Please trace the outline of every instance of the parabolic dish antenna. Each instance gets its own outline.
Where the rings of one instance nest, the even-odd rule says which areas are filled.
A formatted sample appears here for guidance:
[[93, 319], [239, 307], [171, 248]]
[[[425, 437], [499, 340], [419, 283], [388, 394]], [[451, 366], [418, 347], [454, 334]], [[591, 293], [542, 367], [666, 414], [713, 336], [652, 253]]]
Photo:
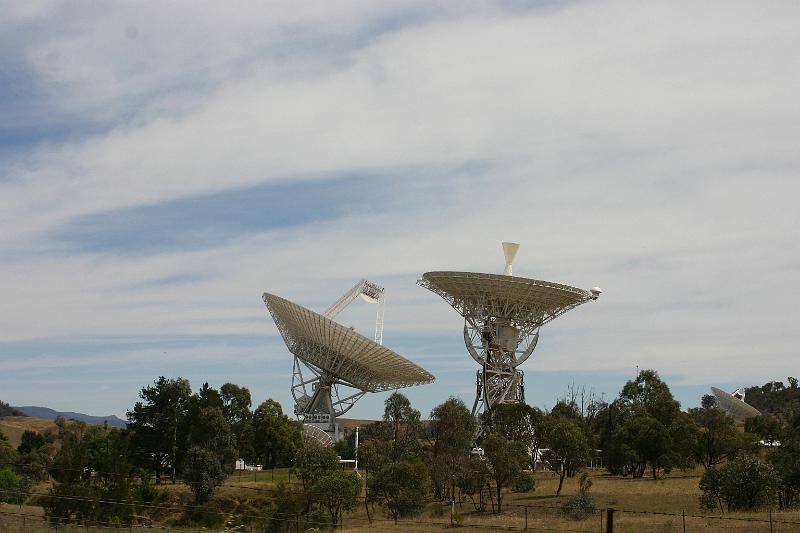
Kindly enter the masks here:
[[[326, 432], [334, 442], [340, 439], [336, 418], [349, 410], [367, 392], [385, 391], [432, 382], [436, 378], [422, 368], [382, 345], [383, 314], [382, 307], [378, 309], [374, 341], [332, 320], [331, 316], [337, 313], [361, 294], [378, 303], [383, 303], [383, 289], [363, 279], [322, 315], [276, 295], [264, 293], [263, 298], [289, 350], [295, 357], [292, 387], [292, 393], [295, 400], [295, 414], [306, 424], [310, 424]], [[341, 394], [339, 387], [355, 389]], [[306, 377], [302, 376], [305, 367]]]
[[738, 421], [744, 421], [745, 419], [761, 415], [761, 412], [744, 401], [744, 391], [740, 389], [731, 394], [714, 387], [710, 388], [721, 409], [727, 414], [731, 416]]
[[550, 282], [513, 276], [512, 263], [518, 247], [515, 243], [503, 243], [506, 266], [504, 275], [464, 272], [438, 271], [425, 273], [417, 283], [442, 297], [465, 319], [463, 334], [466, 347], [472, 358], [483, 367], [477, 374], [477, 393], [473, 411], [473, 416], [497, 404], [524, 402], [523, 372], [516, 368], [530, 357], [537, 344], [541, 326], [583, 303], [597, 299], [602, 290], [597, 287], [587, 290]]

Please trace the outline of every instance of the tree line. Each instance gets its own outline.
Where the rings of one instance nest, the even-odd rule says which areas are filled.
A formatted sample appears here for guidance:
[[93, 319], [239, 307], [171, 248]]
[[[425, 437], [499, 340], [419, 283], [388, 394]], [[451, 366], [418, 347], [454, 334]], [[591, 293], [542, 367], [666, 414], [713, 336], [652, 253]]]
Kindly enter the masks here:
[[171, 498], [166, 481], [187, 483], [193, 494], [196, 511], [185, 520], [202, 522], [214, 510], [213, 491], [231, 474], [237, 457], [269, 467], [292, 467], [296, 482], [279, 482], [269, 500], [255, 513], [266, 531], [283, 531], [291, 524], [330, 528], [357, 505], [364, 505], [367, 514], [382, 513], [394, 520], [419, 513], [430, 500], [472, 504], [477, 511], [502, 512], [508, 491], [525, 492], [536, 490], [532, 469], [548, 468], [559, 476], [555, 494], [560, 496], [566, 478], [581, 475], [580, 494], [564, 504], [565, 513], [579, 517], [593, 509], [586, 464], [599, 461], [612, 475], [659, 479], [674, 470], [702, 467], [703, 506], [724, 511], [772, 507], [788, 508], [800, 505], [800, 397], [793, 377], [787, 388], [775, 381], [759, 389], [764, 415], [747, 420], [743, 428], [717, 406], [713, 396], [704, 396], [700, 407], [683, 411], [655, 370], [642, 370], [609, 402], [573, 387], [548, 411], [524, 404], [499, 405], [475, 419], [461, 400], [451, 397], [432, 409], [425, 420], [404, 394], [395, 392], [386, 399], [382, 420], [361, 427], [358, 457], [361, 476], [340, 470], [337, 457], [356, 458], [352, 432], [330, 449], [303, 440], [302, 425], [284, 414], [279, 403], [269, 399], [253, 410], [249, 390], [227, 382], [218, 390], [206, 384], [193, 393], [188, 380], [161, 377], [140, 391], [140, 398], [128, 413], [127, 429], [92, 426], [76, 421], [57, 420], [55, 433], [26, 432], [16, 450], [0, 435], [0, 500], [22, 504], [34, 483], [51, 478], [48, 495], [37, 499], [49, 519], [61, 522], [131, 524], [141, 514]]

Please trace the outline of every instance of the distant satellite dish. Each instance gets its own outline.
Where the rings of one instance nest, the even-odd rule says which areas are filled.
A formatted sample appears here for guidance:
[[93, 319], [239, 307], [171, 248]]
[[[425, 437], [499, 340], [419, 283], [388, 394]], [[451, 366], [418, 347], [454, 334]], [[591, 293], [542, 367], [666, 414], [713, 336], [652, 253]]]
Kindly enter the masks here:
[[328, 433], [316, 426], [309, 424], [303, 424], [303, 434], [304, 440], [314, 442], [324, 447], [330, 447], [333, 445], [333, 441]]
[[720, 408], [729, 415], [738, 421], [743, 421], [749, 418], [762, 415], [760, 411], [745, 402], [743, 391], [740, 389], [734, 392], [741, 395], [741, 399], [734, 395], [721, 390], [715, 387], [710, 388]]

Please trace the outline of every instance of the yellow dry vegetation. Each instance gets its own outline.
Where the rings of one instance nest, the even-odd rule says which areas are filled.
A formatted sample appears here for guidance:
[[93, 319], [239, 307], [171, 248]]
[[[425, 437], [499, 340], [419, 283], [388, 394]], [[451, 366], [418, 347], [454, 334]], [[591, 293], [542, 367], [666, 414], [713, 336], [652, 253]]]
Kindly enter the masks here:
[[28, 417], [14, 416], [9, 416], [5, 417], [0, 417], [0, 430], [9, 440], [15, 448], [20, 445], [22, 434], [27, 430], [43, 433], [47, 430], [57, 431], [57, 428], [53, 420]]

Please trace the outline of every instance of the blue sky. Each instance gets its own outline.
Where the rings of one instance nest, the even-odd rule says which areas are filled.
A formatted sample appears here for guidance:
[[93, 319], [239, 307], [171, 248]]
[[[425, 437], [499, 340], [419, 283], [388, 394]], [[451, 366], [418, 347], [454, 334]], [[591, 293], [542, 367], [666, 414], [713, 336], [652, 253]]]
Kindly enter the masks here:
[[[728, 389], [793, 376], [798, 339], [793, 304], [800, 295], [800, 253], [797, 249], [800, 94], [798, 7], [795, 3], [753, 3], [519, 2], [344, 2], [291, 8], [246, 1], [238, 5], [175, 3], [0, 2], [0, 293], [0, 400], [122, 417], [142, 387], [163, 375], [219, 385], [229, 381], [250, 387], [256, 403], [273, 396], [289, 411], [290, 358], [259, 296], [267, 290], [321, 311], [363, 276], [387, 287], [386, 344], [436, 374], [436, 384], [404, 391], [424, 413], [451, 394], [473, 403], [475, 366], [463, 348], [460, 317], [437, 297], [414, 284], [428, 270], [502, 271], [501, 240], [521, 243], [514, 274], [604, 290], [602, 298], [547, 325], [534, 355], [524, 366], [529, 403], [548, 407], [573, 383], [612, 399], [637, 367], [658, 369], [685, 407], [696, 405], [710, 384]], [[373, 308], [354, 304], [341, 319], [369, 334]], [[379, 417], [384, 394], [355, 406], [352, 417]]]

